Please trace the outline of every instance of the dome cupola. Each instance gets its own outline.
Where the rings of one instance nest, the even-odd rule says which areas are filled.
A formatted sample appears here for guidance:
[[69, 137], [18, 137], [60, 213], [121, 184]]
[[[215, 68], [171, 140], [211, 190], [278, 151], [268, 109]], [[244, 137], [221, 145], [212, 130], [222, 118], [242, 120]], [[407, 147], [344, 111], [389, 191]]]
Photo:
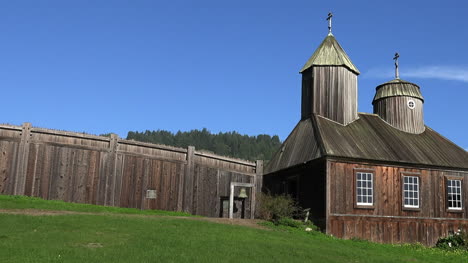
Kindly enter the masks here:
[[416, 134], [422, 133], [425, 129], [423, 117], [423, 107], [424, 99], [420, 91], [420, 87], [413, 83], [406, 81], [400, 79], [398, 69], [398, 53], [395, 54], [395, 72], [396, 78], [393, 80], [380, 85], [376, 89], [376, 93], [372, 103], [374, 108], [374, 113], [377, 114], [388, 123], [394, 127], [403, 131]]

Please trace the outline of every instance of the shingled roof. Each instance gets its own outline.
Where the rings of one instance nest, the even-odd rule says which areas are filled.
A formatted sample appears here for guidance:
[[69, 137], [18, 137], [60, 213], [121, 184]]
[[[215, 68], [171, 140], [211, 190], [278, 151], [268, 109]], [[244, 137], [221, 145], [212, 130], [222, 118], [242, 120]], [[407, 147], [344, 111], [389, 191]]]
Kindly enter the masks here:
[[413, 83], [399, 79], [395, 79], [380, 85], [376, 89], [376, 93], [372, 103], [374, 103], [379, 100], [387, 97], [402, 96], [408, 96], [421, 99], [423, 101], [425, 101], [420, 91], [420, 87]]
[[360, 73], [356, 66], [352, 63], [350, 59], [344, 50], [336, 40], [332, 34], [329, 34], [323, 41], [306, 63], [299, 73], [301, 73], [313, 66], [342, 66], [346, 67], [350, 70], [357, 74], [361, 74]]
[[265, 175], [322, 157], [334, 157], [407, 164], [432, 167], [440, 167], [452, 169], [468, 170], [468, 152], [456, 145], [427, 126], [424, 132], [420, 134], [407, 133], [392, 127], [377, 115], [360, 113], [359, 119], [350, 124], [345, 126], [320, 116], [314, 115], [310, 118], [300, 121], [279, 150], [265, 168]]

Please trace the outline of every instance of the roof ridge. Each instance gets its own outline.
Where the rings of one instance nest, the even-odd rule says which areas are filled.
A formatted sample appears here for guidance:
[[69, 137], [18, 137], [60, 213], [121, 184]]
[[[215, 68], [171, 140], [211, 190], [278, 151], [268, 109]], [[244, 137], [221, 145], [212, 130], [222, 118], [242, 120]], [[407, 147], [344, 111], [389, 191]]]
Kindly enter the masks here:
[[357, 121], [355, 125], [350, 125], [345, 127], [337, 125], [325, 118], [317, 118], [317, 126], [327, 151], [327, 157], [338, 157], [354, 159], [361, 159], [376, 160], [400, 163], [409, 163], [424, 166], [444, 167], [457, 169], [468, 170], [468, 154], [464, 149], [440, 134], [425, 125], [425, 131], [419, 134], [408, 133], [392, 126], [379, 116], [372, 114], [360, 114], [361, 118]]
[[358, 111], [358, 115], [366, 115], [377, 116], [377, 117], [380, 115], [373, 113], [359, 112]]
[[322, 136], [322, 132], [319, 126], [318, 124], [317, 126], [317, 117], [320, 116], [314, 113], [313, 113], [311, 117], [310, 117], [313, 128], [316, 132], [314, 135], [319, 147], [320, 153], [322, 157], [328, 155], [328, 152], [326, 147]]
[[[452, 141], [438, 132], [426, 125], [425, 126], [425, 132], [428, 129], [432, 131], [432, 132], [446, 140], [450, 143], [463, 151], [466, 151], [464, 152], [468, 153], [468, 151], [463, 148], [460, 146], [456, 144]], [[468, 154], [467, 155], [468, 157]]]

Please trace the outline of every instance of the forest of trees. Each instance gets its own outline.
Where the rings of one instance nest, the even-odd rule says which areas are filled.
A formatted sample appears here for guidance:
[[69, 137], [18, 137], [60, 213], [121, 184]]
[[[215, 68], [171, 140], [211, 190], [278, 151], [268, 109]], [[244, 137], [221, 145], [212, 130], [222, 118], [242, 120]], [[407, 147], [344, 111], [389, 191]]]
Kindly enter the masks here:
[[254, 136], [242, 135], [234, 131], [232, 132], [213, 134], [205, 128], [201, 130], [192, 130], [188, 132], [183, 132], [179, 131], [175, 134], [171, 132], [163, 130], [139, 132], [135, 131], [128, 132], [127, 139], [132, 139], [137, 141], [161, 144], [179, 147], [195, 146], [197, 150], [205, 150], [216, 154], [254, 161], [255, 160], [270, 160], [273, 154], [279, 149], [281, 142], [278, 136], [262, 135]]

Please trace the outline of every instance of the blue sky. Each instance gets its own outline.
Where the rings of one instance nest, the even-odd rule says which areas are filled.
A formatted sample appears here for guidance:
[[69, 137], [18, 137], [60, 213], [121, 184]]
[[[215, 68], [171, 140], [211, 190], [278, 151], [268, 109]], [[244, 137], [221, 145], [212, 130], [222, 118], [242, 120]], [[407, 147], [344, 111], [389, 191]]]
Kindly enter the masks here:
[[300, 118], [301, 68], [327, 34], [326, 14], [330, 11], [334, 12], [333, 33], [361, 72], [358, 80], [360, 112], [372, 112], [372, 101], [376, 86], [393, 78], [393, 53], [400, 52], [400, 78], [419, 84], [425, 99], [425, 123], [463, 148], [468, 149], [468, 47], [468, 4], [463, 1], [0, 1], [0, 84], [2, 95], [0, 122], [18, 125], [30, 121], [34, 126], [95, 134], [114, 132], [125, 139], [127, 132], [163, 129], [173, 131], [207, 128], [214, 133], [235, 130], [244, 134], [277, 134], [284, 140]]

